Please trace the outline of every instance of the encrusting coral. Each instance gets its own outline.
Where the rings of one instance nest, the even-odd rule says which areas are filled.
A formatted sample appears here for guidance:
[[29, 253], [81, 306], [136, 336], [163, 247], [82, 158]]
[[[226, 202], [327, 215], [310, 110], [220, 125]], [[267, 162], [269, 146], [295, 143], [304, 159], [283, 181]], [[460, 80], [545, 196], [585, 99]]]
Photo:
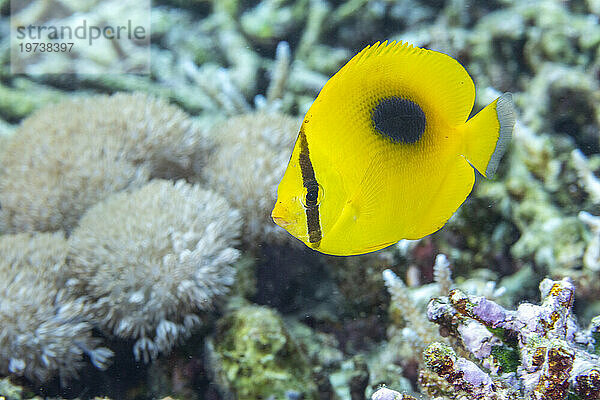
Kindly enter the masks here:
[[[600, 398], [600, 328], [600, 317], [593, 318], [588, 330], [579, 328], [572, 310], [575, 294], [575, 286], [570, 278], [559, 280], [544, 279], [539, 286], [542, 299], [541, 306], [522, 302], [516, 311], [511, 311], [492, 300], [506, 292], [502, 287], [494, 291], [482, 290], [463, 280], [456, 284], [450, 278], [449, 261], [441, 254], [436, 257], [434, 269], [435, 284], [410, 289], [390, 270], [384, 271], [383, 276], [392, 298], [390, 313], [392, 324], [388, 329], [390, 339], [384, 350], [391, 355], [402, 354], [401, 358], [388, 358], [386, 362], [398, 363], [409, 358], [420, 360], [419, 383], [422, 393], [440, 400], [472, 398], [495, 400], [545, 399], [550, 400], [567, 398], [593, 400]], [[439, 325], [439, 335], [435, 334], [416, 305], [436, 293], [449, 293], [448, 297], [431, 298], [427, 307], [427, 316], [430, 321]], [[407, 326], [400, 331], [396, 328], [398, 316], [407, 321]], [[406, 341], [411, 344], [413, 355], [410, 350], [404, 349]], [[380, 395], [393, 396], [386, 388]], [[507, 303], [507, 298], [499, 298], [503, 303]], [[474, 290], [477, 295], [465, 294]]]
[[231, 118], [224, 123], [213, 128], [211, 134], [217, 142], [217, 149], [208, 159], [207, 164], [202, 172], [209, 186], [227, 198], [233, 206], [240, 210], [244, 219], [242, 240], [249, 246], [286, 237], [287, 233], [273, 223], [270, 214], [276, 199], [277, 187], [284, 173], [299, 126], [299, 121], [292, 117], [277, 113], [256, 112]]
[[142, 186], [150, 177], [169, 177], [181, 175], [184, 170], [191, 169], [197, 146], [200, 137], [199, 132], [187, 114], [162, 100], [143, 94], [102, 95], [73, 99], [42, 108], [26, 119], [0, 150], [0, 232], [11, 233], [31, 231], [50, 231], [63, 230], [68, 233], [87, 209], [110, 194], [125, 188]]
[[[449, 296], [431, 299], [428, 308], [428, 319], [440, 325], [447, 334], [458, 339], [462, 349], [466, 350], [474, 360], [479, 361], [480, 366], [457, 355], [450, 346], [440, 343], [433, 343], [423, 352], [427, 369], [421, 371], [421, 385], [429, 394], [454, 399], [463, 396], [485, 399], [535, 399], [556, 400], [574, 398], [590, 400], [600, 398], [600, 360], [594, 349], [598, 348], [594, 334], [594, 323], [589, 330], [580, 330], [572, 313], [575, 288], [569, 277], [558, 281], [544, 279], [540, 284], [542, 305], [521, 303], [516, 311], [508, 310], [482, 296], [470, 296], [457, 289], [450, 291]], [[447, 382], [449, 391], [440, 394], [439, 378]]]
[[85, 214], [69, 239], [69, 261], [66, 274], [71, 295], [87, 299], [90, 304], [87, 318], [119, 337], [135, 339], [134, 352], [136, 359], [151, 360], [161, 352], [168, 352], [181, 338], [185, 338], [200, 321], [199, 312], [210, 309], [215, 298], [225, 293], [234, 280], [235, 271], [231, 264], [239, 258], [239, 251], [232, 247], [237, 243], [241, 224], [238, 212], [230, 207], [222, 197], [197, 185], [191, 185], [181, 180], [174, 183], [162, 180], [154, 180], [141, 188], [130, 192], [116, 193], [93, 207]]
[[84, 321], [81, 316], [87, 311], [83, 299], [74, 300], [68, 299], [61, 288], [60, 271], [64, 268], [67, 250], [67, 242], [62, 232], [33, 234], [26, 233], [0, 236], [0, 374], [23, 376], [39, 384], [57, 376], [63, 381], [77, 376], [80, 368], [85, 365], [86, 355], [95, 366], [102, 369], [106, 368], [112, 355], [111, 351], [100, 346], [100, 339], [92, 337], [92, 325]]
[[207, 345], [212, 373], [221, 390], [224, 399], [248, 400], [274, 398], [279, 399], [301, 399], [312, 400], [318, 398], [317, 387], [311, 372], [311, 366], [307, 357], [303, 350], [288, 332], [280, 316], [267, 307], [251, 306], [244, 306], [225, 316], [218, 322], [215, 336]]

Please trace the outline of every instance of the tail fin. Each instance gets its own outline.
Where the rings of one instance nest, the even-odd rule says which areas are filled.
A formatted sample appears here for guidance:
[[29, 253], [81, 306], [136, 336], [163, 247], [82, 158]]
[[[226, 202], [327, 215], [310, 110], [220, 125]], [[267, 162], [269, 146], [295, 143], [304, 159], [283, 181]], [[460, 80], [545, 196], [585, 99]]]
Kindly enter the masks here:
[[513, 108], [512, 97], [511, 93], [505, 93], [466, 122], [464, 129], [464, 155], [469, 162], [483, 175], [489, 178], [493, 177], [500, 160], [506, 149], [510, 140], [515, 122], [515, 116]]

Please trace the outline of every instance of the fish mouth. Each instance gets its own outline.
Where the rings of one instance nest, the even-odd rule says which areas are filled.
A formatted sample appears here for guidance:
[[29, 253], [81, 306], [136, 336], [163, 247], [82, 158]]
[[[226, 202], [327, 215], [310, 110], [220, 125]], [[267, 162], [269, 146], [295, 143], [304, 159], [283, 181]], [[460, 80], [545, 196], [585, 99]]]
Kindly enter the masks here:
[[271, 216], [274, 222], [278, 225], [283, 228], [291, 224], [291, 219], [289, 218], [289, 214], [284, 206], [278, 201], [272, 211]]
[[287, 226], [291, 224], [291, 222], [283, 217], [277, 216], [272, 215], [272, 218], [275, 223], [281, 227], [285, 228]]

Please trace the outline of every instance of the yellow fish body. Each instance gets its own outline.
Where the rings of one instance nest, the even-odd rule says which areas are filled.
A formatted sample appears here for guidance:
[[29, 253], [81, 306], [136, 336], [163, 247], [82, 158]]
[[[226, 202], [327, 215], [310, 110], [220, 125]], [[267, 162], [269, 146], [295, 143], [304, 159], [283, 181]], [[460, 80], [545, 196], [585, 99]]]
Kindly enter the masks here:
[[439, 230], [469, 195], [474, 183], [474, 168], [487, 177], [492, 176], [510, 139], [515, 120], [510, 92], [504, 94], [467, 121], [474, 104], [475, 91], [472, 79], [458, 62], [445, 54], [416, 47], [403, 43], [378, 43], [358, 53], [328, 81], [305, 116], [286, 171], [279, 185], [277, 199], [272, 215], [274, 221], [314, 250], [333, 255], [351, 255], [367, 253], [386, 247], [402, 239], [418, 239]]

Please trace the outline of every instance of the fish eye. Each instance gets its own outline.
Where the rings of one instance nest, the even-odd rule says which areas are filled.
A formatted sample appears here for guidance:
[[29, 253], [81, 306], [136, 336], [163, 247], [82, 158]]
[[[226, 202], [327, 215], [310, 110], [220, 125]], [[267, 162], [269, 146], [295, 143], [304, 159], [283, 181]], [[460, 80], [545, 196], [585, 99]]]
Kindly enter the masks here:
[[306, 201], [307, 205], [316, 205], [316, 204], [318, 197], [318, 187], [316, 188], [312, 188], [307, 191], [306, 197]]
[[323, 197], [323, 189], [321, 185], [314, 182], [310, 182], [306, 187], [306, 193], [304, 197], [301, 201], [304, 207], [308, 208], [317, 206], [321, 201]]

